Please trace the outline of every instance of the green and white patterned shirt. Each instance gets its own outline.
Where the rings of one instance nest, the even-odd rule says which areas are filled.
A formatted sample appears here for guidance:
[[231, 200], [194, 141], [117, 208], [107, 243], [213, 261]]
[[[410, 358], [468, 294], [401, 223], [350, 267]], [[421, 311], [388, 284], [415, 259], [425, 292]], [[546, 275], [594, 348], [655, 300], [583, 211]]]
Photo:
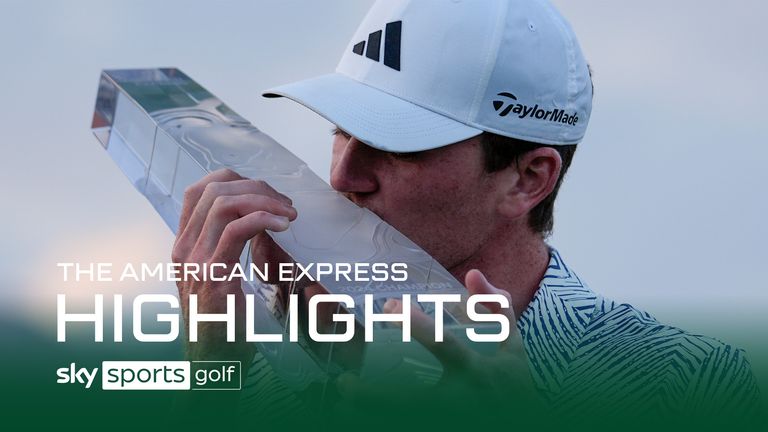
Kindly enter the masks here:
[[[581, 412], [597, 407], [601, 410], [644, 412], [703, 412], [754, 413], [760, 408], [760, 398], [756, 381], [743, 351], [709, 337], [691, 334], [679, 329], [659, 322], [649, 314], [628, 304], [618, 303], [593, 292], [564, 262], [556, 250], [551, 249], [548, 268], [533, 299], [517, 323], [527, 355], [532, 377], [541, 395], [556, 408], [569, 412]], [[257, 354], [248, 373], [240, 406], [241, 412], [278, 417], [282, 415], [296, 415], [300, 399], [283, 385], [263, 356]]]

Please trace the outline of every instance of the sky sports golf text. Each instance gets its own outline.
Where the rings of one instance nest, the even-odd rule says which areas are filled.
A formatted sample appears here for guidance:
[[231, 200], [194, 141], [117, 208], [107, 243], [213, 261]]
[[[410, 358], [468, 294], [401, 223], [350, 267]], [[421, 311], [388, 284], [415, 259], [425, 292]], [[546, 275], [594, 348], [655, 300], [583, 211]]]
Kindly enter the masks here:
[[[101, 372], [102, 390], [240, 390], [242, 380], [241, 361], [102, 361]], [[99, 368], [78, 367], [74, 362], [69, 365], [56, 370], [58, 384], [70, 384], [81, 385], [88, 389], [92, 387], [99, 372]]]

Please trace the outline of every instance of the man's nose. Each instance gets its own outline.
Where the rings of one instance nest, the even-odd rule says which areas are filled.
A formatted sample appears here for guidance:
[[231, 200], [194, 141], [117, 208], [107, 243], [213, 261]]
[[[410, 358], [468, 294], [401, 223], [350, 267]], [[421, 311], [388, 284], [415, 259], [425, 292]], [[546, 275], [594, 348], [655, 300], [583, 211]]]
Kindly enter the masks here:
[[346, 142], [339, 142], [334, 145], [330, 179], [332, 187], [339, 192], [350, 193], [368, 193], [375, 192], [379, 186], [375, 176], [375, 166], [376, 150], [351, 136]]

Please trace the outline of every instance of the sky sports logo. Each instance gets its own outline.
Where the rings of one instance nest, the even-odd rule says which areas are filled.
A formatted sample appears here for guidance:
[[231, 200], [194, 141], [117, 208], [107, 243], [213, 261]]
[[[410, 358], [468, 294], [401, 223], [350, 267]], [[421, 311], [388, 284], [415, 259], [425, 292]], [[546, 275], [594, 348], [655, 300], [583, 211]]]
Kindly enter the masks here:
[[79, 385], [89, 389], [95, 384], [97, 375], [101, 374], [101, 386], [103, 390], [240, 390], [242, 381], [241, 366], [241, 361], [103, 361], [101, 368], [93, 368], [79, 367], [73, 362], [69, 366], [57, 369], [57, 383]]

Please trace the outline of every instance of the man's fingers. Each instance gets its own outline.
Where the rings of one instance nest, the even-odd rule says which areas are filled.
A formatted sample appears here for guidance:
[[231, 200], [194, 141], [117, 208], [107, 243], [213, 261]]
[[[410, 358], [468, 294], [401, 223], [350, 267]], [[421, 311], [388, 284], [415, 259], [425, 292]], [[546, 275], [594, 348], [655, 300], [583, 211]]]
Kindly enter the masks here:
[[244, 179], [232, 171], [228, 170], [220, 170], [212, 173], [199, 182], [187, 189], [185, 193], [184, 210], [182, 215], [176, 243], [174, 247], [174, 258], [182, 259], [189, 254], [198, 241], [201, 232], [208, 218], [213, 205], [220, 196], [232, 196], [248, 194], [263, 195], [279, 201], [290, 207], [292, 203], [288, 197], [279, 193], [263, 181]]
[[[435, 325], [434, 319], [423, 312], [417, 307], [413, 306], [411, 310], [411, 332], [413, 337], [433, 354], [440, 361], [443, 366], [444, 374], [461, 371], [468, 368], [475, 353], [448, 331], [444, 331], [443, 342], [436, 342]], [[394, 299], [390, 299], [383, 305], [384, 313], [402, 313], [402, 301]]]
[[196, 239], [200, 233], [216, 200], [222, 196], [233, 196], [247, 194], [255, 194], [267, 196], [282, 202], [287, 206], [291, 205], [290, 199], [280, 194], [269, 185], [262, 181], [246, 179], [223, 182], [210, 182], [205, 185], [204, 190], [196, 203], [191, 216], [185, 227], [183, 235], [186, 239]]
[[227, 224], [222, 233], [212, 257], [212, 262], [228, 263], [238, 261], [247, 241], [264, 230], [269, 230], [277, 232], [288, 230], [289, 224], [289, 217], [277, 215], [263, 211], [257, 211], [248, 214]]
[[[251, 213], [260, 211], [292, 220], [297, 216], [296, 210], [280, 201], [263, 195], [248, 194], [250, 195], [219, 196], [215, 201], [204, 224], [195, 247], [196, 252], [206, 254], [215, 250], [226, 227], [234, 221]], [[272, 221], [280, 221], [283, 219], [275, 219]]]
[[184, 193], [184, 198], [178, 231], [180, 235], [185, 229], [193, 213], [194, 209], [201, 197], [207, 185], [213, 182], [225, 182], [239, 179], [243, 179], [240, 175], [233, 171], [228, 169], [221, 169], [213, 172], [207, 175], [197, 182], [188, 187]]

